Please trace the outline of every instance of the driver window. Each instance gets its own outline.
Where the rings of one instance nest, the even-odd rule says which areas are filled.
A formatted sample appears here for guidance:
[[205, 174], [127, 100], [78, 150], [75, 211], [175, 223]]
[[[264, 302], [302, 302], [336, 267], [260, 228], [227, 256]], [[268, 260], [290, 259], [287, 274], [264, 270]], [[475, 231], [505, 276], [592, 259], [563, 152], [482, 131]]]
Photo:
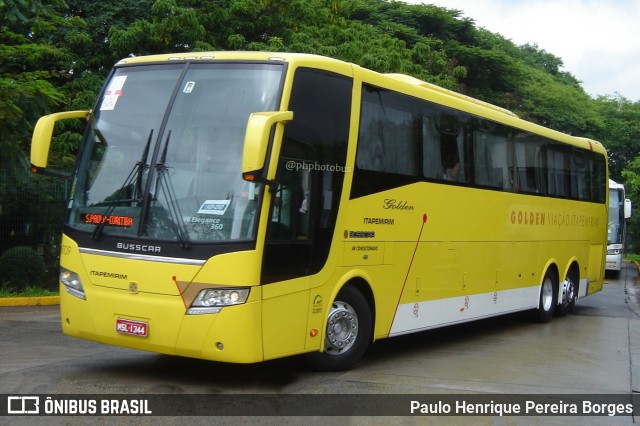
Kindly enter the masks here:
[[310, 223], [311, 197], [311, 187], [310, 170], [301, 168], [306, 163], [302, 160], [295, 160], [283, 158], [280, 164], [278, 186], [273, 198], [271, 213], [270, 241], [306, 241], [310, 239], [309, 227]]

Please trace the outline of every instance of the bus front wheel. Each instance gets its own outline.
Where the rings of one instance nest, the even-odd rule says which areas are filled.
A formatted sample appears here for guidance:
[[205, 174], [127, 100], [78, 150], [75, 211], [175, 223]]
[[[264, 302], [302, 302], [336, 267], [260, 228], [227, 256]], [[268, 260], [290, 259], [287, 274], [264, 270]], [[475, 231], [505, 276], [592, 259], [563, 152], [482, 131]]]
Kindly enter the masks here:
[[373, 320], [370, 307], [366, 299], [359, 290], [352, 286], [346, 286], [339, 293], [328, 311], [327, 323], [323, 351], [309, 354], [309, 359], [313, 367], [321, 371], [331, 371], [344, 370], [352, 367], [359, 360], [366, 350], [371, 340]]
[[538, 307], [536, 310], [536, 317], [539, 322], [544, 323], [551, 321], [555, 311], [557, 303], [557, 276], [553, 270], [548, 270], [545, 275], [544, 279], [541, 286]]

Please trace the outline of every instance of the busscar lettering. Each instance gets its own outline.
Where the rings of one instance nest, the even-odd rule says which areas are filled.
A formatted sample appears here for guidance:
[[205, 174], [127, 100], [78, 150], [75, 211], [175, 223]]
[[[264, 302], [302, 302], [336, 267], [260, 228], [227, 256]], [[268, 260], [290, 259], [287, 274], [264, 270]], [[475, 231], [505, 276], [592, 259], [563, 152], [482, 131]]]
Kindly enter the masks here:
[[161, 251], [161, 246], [158, 246], [141, 244], [127, 243], [119, 242], [115, 245], [117, 249], [129, 251], [143, 252], [160, 253]]

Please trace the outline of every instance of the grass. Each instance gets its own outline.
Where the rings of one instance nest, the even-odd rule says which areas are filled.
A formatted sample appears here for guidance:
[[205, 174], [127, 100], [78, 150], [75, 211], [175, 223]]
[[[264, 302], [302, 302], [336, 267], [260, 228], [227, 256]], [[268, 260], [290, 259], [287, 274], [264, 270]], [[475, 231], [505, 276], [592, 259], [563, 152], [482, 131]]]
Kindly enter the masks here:
[[28, 286], [24, 289], [19, 291], [9, 285], [6, 284], [0, 287], [0, 298], [27, 297], [57, 296], [60, 293], [56, 290], [45, 289], [41, 288], [32, 286]]
[[624, 255], [625, 260], [634, 261], [640, 262], [640, 254], [628, 254], [628, 253]]

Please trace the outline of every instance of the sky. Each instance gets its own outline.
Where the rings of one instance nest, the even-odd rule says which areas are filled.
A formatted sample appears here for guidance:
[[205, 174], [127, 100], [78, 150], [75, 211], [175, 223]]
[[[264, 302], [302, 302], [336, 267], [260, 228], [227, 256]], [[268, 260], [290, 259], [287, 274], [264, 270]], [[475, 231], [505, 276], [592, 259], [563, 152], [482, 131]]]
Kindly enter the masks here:
[[491, 32], [500, 34], [517, 45], [532, 44], [560, 58], [565, 66], [561, 69], [570, 73], [582, 82], [582, 87], [592, 96], [618, 94], [634, 102], [640, 101], [640, 0], [401, 0], [407, 3], [418, 4], [430, 4], [462, 11], [464, 17], [473, 19], [478, 27], [483, 27]]

